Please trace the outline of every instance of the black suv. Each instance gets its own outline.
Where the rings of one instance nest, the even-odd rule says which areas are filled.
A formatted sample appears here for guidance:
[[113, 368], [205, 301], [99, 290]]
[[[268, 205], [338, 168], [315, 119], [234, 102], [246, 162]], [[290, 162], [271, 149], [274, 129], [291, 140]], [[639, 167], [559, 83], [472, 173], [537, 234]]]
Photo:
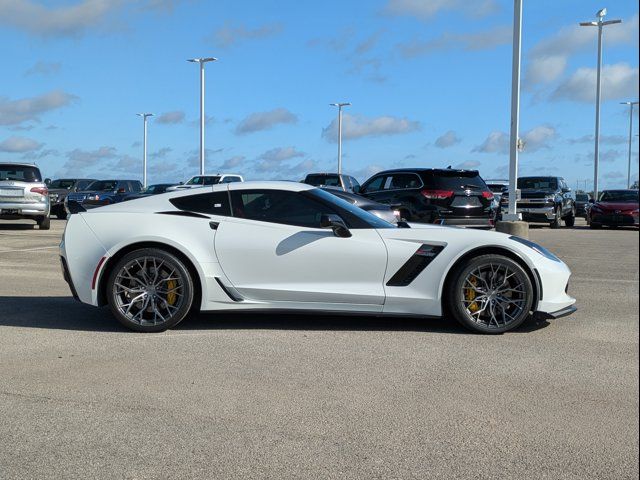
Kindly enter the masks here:
[[[521, 197], [517, 203], [517, 212], [522, 214], [523, 221], [534, 223], [547, 223], [553, 228], [559, 228], [563, 219], [567, 227], [573, 227], [575, 223], [576, 209], [575, 202], [571, 195], [571, 190], [562, 177], [548, 176], [533, 176], [531, 177], [519, 177], [517, 187], [521, 193]], [[502, 213], [506, 214], [508, 207], [508, 192], [504, 192], [501, 201]]]
[[412, 168], [382, 171], [366, 181], [360, 189], [360, 194], [378, 202], [393, 205], [400, 211], [401, 218], [406, 221], [433, 223], [490, 228], [493, 224], [494, 214], [492, 203], [494, 196], [476, 170]]
[[66, 219], [67, 215], [64, 205], [66, 197], [69, 193], [85, 190], [96, 179], [70, 179], [58, 179], [48, 182], [49, 196], [51, 207], [51, 214], [56, 216], [59, 219]]

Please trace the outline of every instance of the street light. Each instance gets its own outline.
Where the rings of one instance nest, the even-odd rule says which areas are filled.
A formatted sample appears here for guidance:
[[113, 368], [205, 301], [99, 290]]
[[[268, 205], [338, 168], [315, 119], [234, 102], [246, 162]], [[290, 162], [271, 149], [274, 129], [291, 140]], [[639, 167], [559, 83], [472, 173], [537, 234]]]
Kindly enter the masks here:
[[636, 105], [640, 102], [636, 101], [627, 101], [620, 103], [624, 105], [629, 105], [629, 123], [628, 146], [628, 174], [627, 187], [631, 186], [631, 162], [632, 148], [633, 126], [633, 111], [634, 105]]
[[332, 103], [329, 105], [338, 107], [338, 174], [342, 174], [342, 108], [346, 106], [351, 106], [351, 103], [345, 102], [341, 103]]
[[521, 214], [517, 214], [517, 189], [518, 167], [518, 153], [523, 144], [518, 137], [519, 133], [520, 84], [521, 43], [522, 17], [522, 0], [514, 0], [513, 42], [512, 63], [511, 110], [510, 141], [510, 147], [508, 213], [502, 217], [504, 221], [515, 222], [521, 220]]
[[147, 186], [147, 118], [154, 115], [151, 113], [137, 113], [137, 115], [143, 118], [143, 187], [146, 188]]
[[598, 180], [599, 158], [599, 141], [600, 117], [601, 76], [602, 56], [602, 45], [603, 27], [609, 25], [621, 23], [620, 19], [607, 21], [603, 20], [607, 13], [606, 7], [596, 13], [598, 20], [590, 22], [582, 22], [579, 26], [594, 27], [598, 27], [597, 69], [596, 88], [596, 108], [595, 131], [594, 166], [594, 198], [598, 199]]
[[200, 151], [199, 155], [200, 165], [200, 175], [205, 175], [205, 158], [204, 135], [205, 118], [204, 109], [205, 86], [204, 81], [205, 74], [204, 73], [204, 66], [206, 62], [217, 61], [217, 58], [211, 57], [199, 58], [188, 59], [187, 61], [194, 63], [198, 63], [200, 67]]

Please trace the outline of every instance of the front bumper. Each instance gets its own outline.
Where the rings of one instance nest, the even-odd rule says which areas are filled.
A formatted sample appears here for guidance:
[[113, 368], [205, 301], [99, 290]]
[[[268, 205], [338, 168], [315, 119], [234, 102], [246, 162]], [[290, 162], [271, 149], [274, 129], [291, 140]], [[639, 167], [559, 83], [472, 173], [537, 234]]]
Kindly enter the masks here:
[[17, 203], [4, 203], [0, 202], [0, 219], [14, 219], [38, 217], [49, 215], [49, 203], [45, 201], [46, 202]]
[[553, 312], [547, 312], [537, 311], [533, 313], [534, 318], [541, 320], [557, 319], [565, 317], [571, 315], [577, 311], [577, 307], [572, 305]]
[[620, 214], [595, 214], [591, 216], [591, 223], [594, 224], [620, 226], [639, 226], [639, 217], [628, 214]]
[[[537, 222], [546, 223], [555, 220], [555, 206], [549, 206], [547, 207], [518, 207], [516, 212], [521, 214], [524, 221], [535, 223]], [[503, 207], [502, 210], [502, 214], [508, 214], [508, 209]]]

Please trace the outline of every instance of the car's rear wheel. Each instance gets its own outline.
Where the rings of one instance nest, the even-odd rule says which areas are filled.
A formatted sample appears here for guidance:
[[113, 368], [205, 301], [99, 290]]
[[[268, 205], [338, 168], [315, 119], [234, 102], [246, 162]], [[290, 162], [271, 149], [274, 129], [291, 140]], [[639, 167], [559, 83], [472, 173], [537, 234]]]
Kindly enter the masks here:
[[40, 217], [37, 221], [38, 228], [41, 230], [49, 230], [50, 228], [50, 217], [48, 216], [43, 216], [45, 217]]
[[67, 214], [66, 211], [63, 210], [57, 213], [56, 212], [56, 217], [61, 220], [65, 220], [67, 218]]
[[481, 333], [502, 333], [516, 328], [528, 318], [534, 301], [534, 288], [528, 275], [518, 263], [505, 256], [494, 254], [488, 254], [471, 259], [456, 269], [450, 282], [447, 294], [448, 309], [457, 321], [470, 330]]
[[193, 280], [184, 262], [174, 255], [159, 249], [150, 248], [132, 251], [119, 260], [110, 273], [107, 286], [107, 298], [110, 309], [119, 322], [130, 329], [143, 332], [159, 332], [175, 326], [187, 316], [193, 304], [194, 294]]
[[575, 223], [576, 214], [575, 209], [572, 209], [569, 215], [564, 219], [565, 223], [565, 226], [569, 228], [574, 227]]
[[595, 224], [591, 222], [590, 221], [589, 226], [592, 229], [598, 229], [602, 228], [602, 225], [600, 224]]

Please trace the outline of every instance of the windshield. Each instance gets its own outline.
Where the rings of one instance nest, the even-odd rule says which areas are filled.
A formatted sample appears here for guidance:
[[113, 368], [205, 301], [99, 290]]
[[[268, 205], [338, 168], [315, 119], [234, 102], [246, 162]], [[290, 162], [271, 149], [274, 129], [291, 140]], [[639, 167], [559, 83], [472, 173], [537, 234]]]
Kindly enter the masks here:
[[87, 190], [94, 191], [112, 191], [116, 189], [117, 185], [117, 180], [107, 180], [105, 181], [95, 181], [88, 185]]
[[638, 191], [626, 190], [607, 190], [602, 192], [600, 199], [601, 202], [608, 202], [631, 203], [638, 203], [639, 199], [639, 195]]
[[314, 175], [308, 175], [306, 178], [304, 183], [315, 186], [336, 186], [340, 187], [341, 185], [340, 179], [338, 175], [332, 175], [316, 174]]
[[50, 189], [70, 189], [74, 186], [75, 182], [74, 180], [63, 179], [59, 179], [51, 182], [49, 186]]
[[40, 172], [38, 168], [33, 166], [16, 165], [6, 164], [0, 164], [0, 181], [5, 180], [9, 180], [29, 182], [40, 182], [42, 181]]
[[587, 194], [576, 194], [576, 200], [579, 201], [583, 202], [587, 202], [589, 197], [588, 196]]
[[518, 179], [518, 188], [521, 189], [544, 190], [551, 190], [555, 191], [558, 187], [558, 183], [556, 177], [525, 177]]
[[192, 178], [186, 182], [186, 185], [211, 185], [218, 184], [220, 180], [220, 176], [197, 176]]
[[335, 205], [342, 209], [347, 211], [354, 216], [374, 228], [397, 228], [397, 226], [389, 223], [370, 213], [332, 194], [320, 189], [313, 189], [308, 191], [310, 195], [315, 196], [325, 201]]

